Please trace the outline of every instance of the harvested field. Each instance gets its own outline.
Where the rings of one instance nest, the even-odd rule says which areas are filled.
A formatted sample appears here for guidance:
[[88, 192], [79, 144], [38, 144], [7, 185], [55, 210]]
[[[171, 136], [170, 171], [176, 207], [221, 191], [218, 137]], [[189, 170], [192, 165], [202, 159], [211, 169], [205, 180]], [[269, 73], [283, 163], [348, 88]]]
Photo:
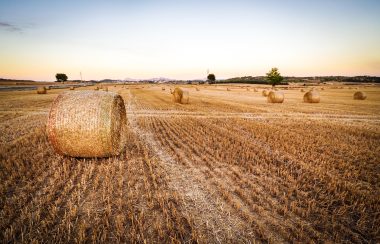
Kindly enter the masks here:
[[[175, 86], [167, 85], [166, 91], [159, 86], [108, 86], [109, 90], [123, 96], [127, 112], [126, 151], [118, 156], [96, 159], [85, 159], [65, 157], [56, 154], [48, 141], [46, 125], [52, 101], [61, 93], [70, 89], [50, 90], [46, 95], [39, 95], [34, 91], [0, 92], [0, 241], [6, 242], [160, 242], [239, 243], [243, 242], [304, 243], [328, 242], [375, 243], [380, 241], [380, 87], [368, 87], [360, 89], [367, 94], [367, 100], [353, 100], [355, 90], [326, 88], [320, 92], [320, 103], [309, 104], [303, 102], [303, 93], [297, 88], [278, 89], [287, 97], [282, 104], [271, 104], [259, 91], [270, 86], [199, 86], [199, 90], [185, 86], [189, 92], [189, 104], [174, 103], [170, 92]], [[94, 90], [94, 87], [80, 87], [75, 90]]]

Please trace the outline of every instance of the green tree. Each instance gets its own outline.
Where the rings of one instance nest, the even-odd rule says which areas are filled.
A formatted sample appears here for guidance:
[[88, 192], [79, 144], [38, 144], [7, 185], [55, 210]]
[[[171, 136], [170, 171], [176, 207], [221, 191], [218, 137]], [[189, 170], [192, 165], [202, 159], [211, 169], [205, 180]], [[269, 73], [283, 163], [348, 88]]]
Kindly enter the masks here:
[[56, 77], [57, 82], [63, 82], [67, 81], [68, 78], [66, 74], [62, 73], [57, 73], [55, 77]]
[[207, 76], [207, 80], [211, 83], [215, 83], [216, 78], [214, 74], [210, 74]]
[[280, 73], [279, 74], [278, 68], [274, 67], [267, 73], [266, 74], [266, 79], [270, 85], [271, 84], [274, 88], [275, 85], [280, 84], [283, 79], [283, 78]]

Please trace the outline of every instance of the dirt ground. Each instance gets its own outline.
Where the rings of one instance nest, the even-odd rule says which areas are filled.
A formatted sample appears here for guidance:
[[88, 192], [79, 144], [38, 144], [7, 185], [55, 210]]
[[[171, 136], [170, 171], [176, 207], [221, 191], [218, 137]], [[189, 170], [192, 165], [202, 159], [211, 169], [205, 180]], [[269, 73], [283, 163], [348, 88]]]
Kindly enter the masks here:
[[[316, 87], [322, 102], [314, 104], [304, 103], [300, 87], [282, 87], [285, 97], [284, 104], [269, 104], [261, 92], [266, 86], [244, 85], [186, 85], [182, 87], [190, 92], [189, 104], [173, 104], [170, 91], [175, 85], [108, 85], [109, 91], [119, 93], [125, 101], [128, 121], [126, 150], [120, 156], [98, 159], [85, 159], [65, 157], [55, 153], [47, 138], [46, 123], [52, 101], [62, 92], [69, 89], [48, 90], [46, 94], [37, 95], [35, 91], [0, 91], [0, 242], [135, 242], [160, 243], [164, 242], [237, 243], [265, 242], [284, 243], [350, 242], [355, 243], [379, 243], [380, 236], [380, 86], [337, 87], [333, 86]], [[367, 93], [367, 100], [353, 100], [353, 93], [359, 90]], [[83, 87], [76, 90], [93, 90], [95, 87]]]

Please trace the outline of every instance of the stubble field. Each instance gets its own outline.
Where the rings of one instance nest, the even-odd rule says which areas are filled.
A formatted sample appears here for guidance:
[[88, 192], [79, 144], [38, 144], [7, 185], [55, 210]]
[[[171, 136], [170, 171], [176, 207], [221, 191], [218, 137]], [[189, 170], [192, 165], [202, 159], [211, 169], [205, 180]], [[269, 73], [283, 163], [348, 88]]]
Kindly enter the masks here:
[[281, 243], [345, 242], [362, 243], [376, 243], [380, 240], [380, 87], [371, 86], [359, 88], [369, 95], [365, 101], [352, 100], [354, 89], [335, 89], [328, 87], [320, 91], [321, 103], [309, 104], [302, 102], [303, 93], [297, 88], [284, 90], [286, 101], [282, 104], [271, 104], [251, 86], [228, 86], [202, 86], [182, 86], [190, 92], [190, 104], [176, 104], [171, 101], [170, 85], [112, 86], [107, 89], [120, 94], [124, 98], [127, 114], [126, 150], [119, 156], [101, 159], [85, 159], [64, 157], [56, 154], [47, 140], [46, 123], [51, 103], [62, 90], [48, 90], [48, 94], [38, 95], [33, 91], [0, 92], [0, 241], [5, 242], [136, 242], [159, 243], [165, 242], [236, 243], [262, 242]]

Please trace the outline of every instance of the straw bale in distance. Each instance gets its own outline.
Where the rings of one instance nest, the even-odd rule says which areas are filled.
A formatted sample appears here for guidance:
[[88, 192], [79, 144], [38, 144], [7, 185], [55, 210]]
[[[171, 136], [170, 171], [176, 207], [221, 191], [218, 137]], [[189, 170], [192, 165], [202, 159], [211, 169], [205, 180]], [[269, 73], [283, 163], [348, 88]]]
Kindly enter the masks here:
[[74, 90], [76, 89], [72, 86], [71, 85], [70, 90]]
[[176, 87], [171, 93], [173, 96], [173, 101], [177, 103], [188, 103], [189, 99], [189, 92], [187, 91], [185, 91], [180, 88]]
[[267, 101], [270, 103], [283, 103], [284, 99], [284, 93], [279, 91], [270, 91], [267, 97]]
[[50, 90], [52, 88], [49, 86], [44, 87], [47, 89], [45, 90]]
[[39, 86], [37, 89], [37, 94], [46, 94], [47, 92], [45, 87], [43, 86]]
[[97, 86], [93, 89], [95, 90], [99, 90], [99, 87]]
[[353, 97], [355, 101], [356, 100], [365, 100], [367, 97], [366, 93], [361, 91], [356, 91], [358, 92], [355, 92]]
[[187, 90], [183, 91], [183, 94], [181, 102], [183, 104], [188, 104], [189, 102], [189, 91], [185, 91]]
[[112, 92], [96, 91], [75, 91], [61, 93], [53, 102], [50, 112], [47, 125], [47, 132], [49, 140], [56, 152], [60, 154], [75, 157], [106, 157], [119, 154], [123, 150], [126, 119], [126, 114], [124, 102], [120, 95]]
[[106, 85], [104, 88], [103, 86], [103, 91], [104, 91], [108, 92], [108, 87]]
[[304, 94], [303, 101], [307, 103], [319, 103], [320, 101], [320, 96], [318, 92], [316, 91], [309, 91]]
[[269, 92], [269, 91], [265, 89], [263, 90], [262, 91], [262, 95], [266, 97], [268, 96]]

